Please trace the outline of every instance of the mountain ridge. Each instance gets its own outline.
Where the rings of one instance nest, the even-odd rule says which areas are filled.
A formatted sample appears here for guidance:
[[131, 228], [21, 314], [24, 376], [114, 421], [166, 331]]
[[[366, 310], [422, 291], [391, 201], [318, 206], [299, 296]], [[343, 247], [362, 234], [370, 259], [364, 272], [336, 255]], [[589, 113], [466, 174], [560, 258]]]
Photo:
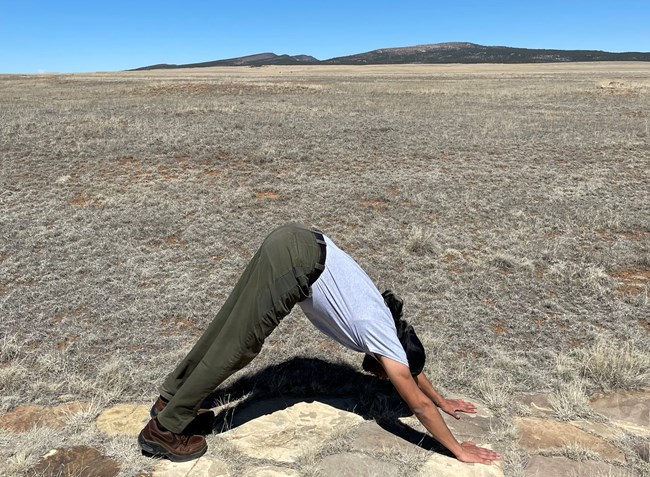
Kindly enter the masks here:
[[535, 49], [501, 46], [486, 46], [468, 42], [447, 42], [400, 47], [375, 49], [367, 52], [321, 60], [309, 55], [279, 55], [269, 52], [206, 62], [183, 64], [159, 64], [136, 68], [130, 71], [158, 69], [193, 68], [202, 67], [231, 66], [304, 65], [356, 65], [401, 64], [438, 64], [461, 63], [539, 63], [605, 61], [650, 61], [650, 52], [610, 52], [598, 50], [581, 50]]

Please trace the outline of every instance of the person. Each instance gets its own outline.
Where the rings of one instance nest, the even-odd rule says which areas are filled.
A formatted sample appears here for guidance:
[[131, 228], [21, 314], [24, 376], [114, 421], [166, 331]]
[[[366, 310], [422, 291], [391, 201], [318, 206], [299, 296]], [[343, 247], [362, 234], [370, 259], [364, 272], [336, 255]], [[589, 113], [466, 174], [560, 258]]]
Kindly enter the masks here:
[[458, 443], [446, 425], [438, 408], [456, 418], [459, 412], [474, 413], [477, 407], [463, 400], [444, 399], [434, 388], [424, 373], [425, 351], [412, 326], [407, 324], [402, 317], [402, 302], [391, 292], [380, 293], [363, 269], [328, 237], [316, 230], [292, 223], [277, 228], [269, 234], [251, 260], [219, 312], [188, 354], [167, 377], [160, 388], [160, 395], [151, 409], [152, 418], [138, 436], [139, 445], [145, 453], [179, 462], [198, 458], [207, 451], [205, 436], [192, 433], [190, 424], [200, 412], [201, 403], [228, 377], [248, 364], [260, 351], [264, 341], [296, 304], [300, 305], [305, 315], [316, 328], [346, 347], [365, 354], [362, 367], [382, 379], [388, 379], [426, 429], [460, 461], [490, 464], [499, 458], [499, 454], [469, 442]]

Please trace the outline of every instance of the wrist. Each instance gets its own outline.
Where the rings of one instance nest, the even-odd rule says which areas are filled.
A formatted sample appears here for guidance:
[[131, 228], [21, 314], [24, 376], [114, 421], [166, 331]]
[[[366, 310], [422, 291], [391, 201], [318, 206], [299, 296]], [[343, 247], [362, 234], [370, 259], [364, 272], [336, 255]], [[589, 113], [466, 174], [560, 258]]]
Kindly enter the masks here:
[[447, 400], [441, 396], [436, 396], [433, 400], [433, 401], [435, 405], [441, 408], [445, 405]]
[[452, 446], [447, 449], [459, 460], [463, 460], [462, 459], [465, 453], [465, 450], [460, 443], [457, 442]]

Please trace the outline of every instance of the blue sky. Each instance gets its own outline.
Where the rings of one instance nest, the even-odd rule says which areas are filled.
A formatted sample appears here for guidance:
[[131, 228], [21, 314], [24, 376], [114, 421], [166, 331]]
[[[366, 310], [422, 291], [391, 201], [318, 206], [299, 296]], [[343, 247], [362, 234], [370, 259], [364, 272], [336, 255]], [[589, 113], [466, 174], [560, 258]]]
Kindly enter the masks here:
[[482, 44], [533, 48], [592, 49], [612, 51], [650, 51], [650, 0], [506, 1], [372, 1], [207, 1], [39, 0], [0, 0], [0, 73], [72, 72], [121, 70], [159, 63], [189, 63], [234, 57], [263, 52], [312, 55], [322, 59], [358, 53], [380, 48], [452, 41], [467, 41]]

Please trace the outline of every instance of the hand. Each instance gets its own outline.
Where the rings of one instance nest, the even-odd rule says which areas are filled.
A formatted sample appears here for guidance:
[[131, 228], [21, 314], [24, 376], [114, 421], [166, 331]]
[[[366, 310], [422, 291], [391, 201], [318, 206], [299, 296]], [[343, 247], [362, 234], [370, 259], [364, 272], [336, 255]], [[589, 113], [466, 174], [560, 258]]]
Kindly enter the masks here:
[[481, 463], [487, 465], [491, 465], [496, 460], [500, 459], [500, 454], [485, 448], [478, 447], [474, 442], [467, 441], [462, 443], [461, 444], [461, 452], [456, 457], [459, 461], [467, 463]]
[[456, 419], [461, 419], [457, 412], [472, 413], [476, 413], [477, 410], [475, 404], [460, 399], [454, 400], [449, 400], [445, 399], [439, 406], [441, 410], [450, 415]]

